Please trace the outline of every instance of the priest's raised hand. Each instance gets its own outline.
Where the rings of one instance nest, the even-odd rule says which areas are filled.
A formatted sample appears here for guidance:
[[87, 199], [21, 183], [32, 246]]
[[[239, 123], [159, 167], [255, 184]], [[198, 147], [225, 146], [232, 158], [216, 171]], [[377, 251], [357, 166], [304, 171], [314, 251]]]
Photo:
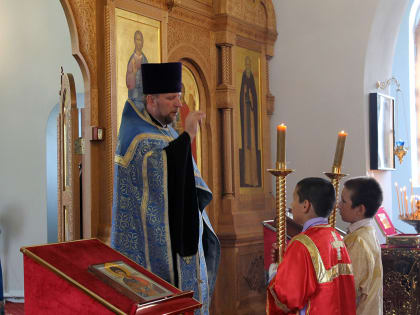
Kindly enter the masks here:
[[190, 112], [186, 118], [185, 123], [185, 130], [189, 135], [191, 139], [191, 142], [195, 137], [197, 133], [198, 125], [198, 123], [201, 127], [201, 125], [204, 120], [205, 116], [206, 116], [204, 112], [200, 111], [192, 111], [194, 112]]

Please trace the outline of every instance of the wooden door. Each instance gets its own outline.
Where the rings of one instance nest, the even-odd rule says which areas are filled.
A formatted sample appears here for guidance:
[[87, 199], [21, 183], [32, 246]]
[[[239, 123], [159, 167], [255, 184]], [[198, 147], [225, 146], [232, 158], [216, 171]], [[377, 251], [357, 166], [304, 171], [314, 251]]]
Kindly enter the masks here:
[[61, 73], [60, 106], [60, 111], [57, 120], [57, 125], [58, 131], [57, 136], [58, 144], [57, 146], [58, 154], [58, 241], [60, 242], [78, 239], [82, 238], [81, 223], [81, 195], [80, 191], [81, 173], [81, 154], [83, 150], [81, 138], [79, 140], [78, 123], [78, 112], [76, 98], [76, 90], [73, 75], [69, 73], [64, 74], [62, 68]]

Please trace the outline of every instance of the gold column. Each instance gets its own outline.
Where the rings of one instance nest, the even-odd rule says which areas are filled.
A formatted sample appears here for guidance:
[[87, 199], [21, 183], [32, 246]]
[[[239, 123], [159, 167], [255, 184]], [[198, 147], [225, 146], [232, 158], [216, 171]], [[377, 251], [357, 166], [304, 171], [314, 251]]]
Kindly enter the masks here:
[[286, 176], [294, 171], [290, 169], [287, 169], [285, 163], [276, 162], [276, 169], [269, 169], [268, 171], [274, 176], [276, 176], [276, 223], [277, 231], [276, 240], [277, 248], [279, 249], [278, 262], [279, 264], [281, 261], [285, 250], [286, 240]]
[[329, 224], [333, 227], [335, 227], [336, 221], [336, 215], [338, 207], [339, 199], [339, 183], [342, 178], [348, 175], [346, 174], [341, 174], [340, 169], [334, 168], [333, 167], [333, 172], [330, 173], [328, 172], [323, 173], [328, 177], [330, 178], [331, 182], [334, 187], [336, 195], [336, 203], [334, 208], [332, 212], [329, 217]]

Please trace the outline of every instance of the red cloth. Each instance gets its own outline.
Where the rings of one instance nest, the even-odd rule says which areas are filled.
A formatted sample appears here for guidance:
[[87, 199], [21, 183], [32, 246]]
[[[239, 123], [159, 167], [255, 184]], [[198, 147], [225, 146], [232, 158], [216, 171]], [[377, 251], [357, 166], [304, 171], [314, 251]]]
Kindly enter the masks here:
[[[135, 314], [137, 303], [114, 289], [110, 288], [107, 284], [88, 271], [89, 265], [113, 261], [122, 261], [139, 271], [174, 293], [181, 293], [182, 291], [161, 279], [98, 240], [92, 239], [29, 247], [25, 248], [47, 263], [52, 267], [62, 272], [86, 288], [102, 298], [126, 314]], [[32, 258], [24, 254], [24, 268], [25, 314], [59, 314], [63, 315], [72, 314], [115, 314], [98, 301], [91, 297], [71, 283], [54, 273], [51, 268], [43, 266]]]
[[306, 306], [307, 314], [350, 315], [356, 314], [356, 303], [354, 279], [351, 269], [351, 262], [341, 237], [335, 230], [327, 225], [319, 225], [310, 228], [306, 231], [297, 235], [290, 242], [282, 262], [279, 266], [276, 275], [270, 283], [267, 292], [267, 314], [294, 314]]

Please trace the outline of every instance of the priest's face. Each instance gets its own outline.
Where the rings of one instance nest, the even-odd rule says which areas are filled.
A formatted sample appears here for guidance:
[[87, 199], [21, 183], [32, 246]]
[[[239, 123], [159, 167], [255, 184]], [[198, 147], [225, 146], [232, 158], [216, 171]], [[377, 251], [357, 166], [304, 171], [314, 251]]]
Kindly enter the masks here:
[[291, 205], [291, 213], [292, 211], [294, 221], [302, 225], [305, 223], [305, 201], [300, 202], [299, 197], [297, 191], [298, 188], [296, 187], [293, 193], [293, 201]]
[[341, 199], [338, 205], [338, 206], [342, 219], [344, 222], [353, 223], [357, 221], [358, 221], [357, 214], [357, 209], [353, 207], [351, 197], [351, 191], [345, 187], [342, 189]]
[[150, 113], [153, 117], [164, 125], [170, 124], [175, 120], [178, 110], [182, 105], [180, 99], [181, 93], [163, 93], [165, 94], [160, 94], [152, 96], [152, 101], [148, 109]]

